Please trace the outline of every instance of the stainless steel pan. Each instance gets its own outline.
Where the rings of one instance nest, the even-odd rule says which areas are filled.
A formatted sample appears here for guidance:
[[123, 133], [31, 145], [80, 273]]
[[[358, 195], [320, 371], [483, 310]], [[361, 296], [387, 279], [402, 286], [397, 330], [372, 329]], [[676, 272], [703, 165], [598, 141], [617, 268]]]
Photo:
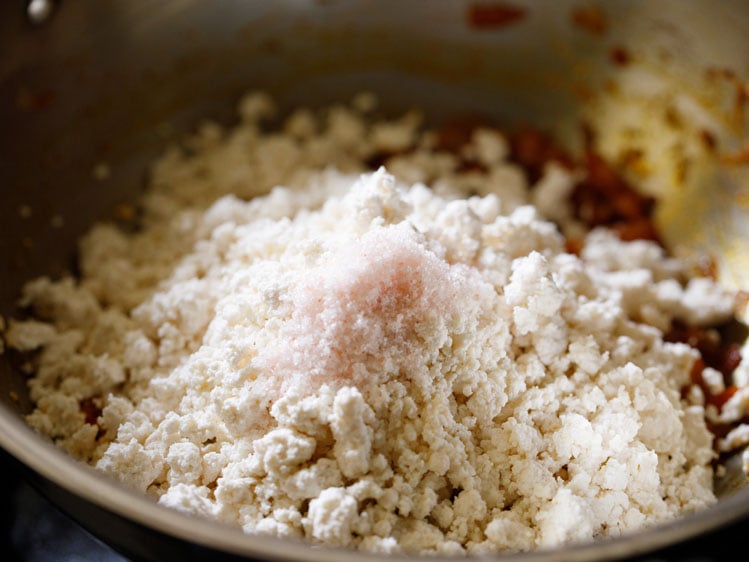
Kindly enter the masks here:
[[[749, 77], [749, 3], [739, 1], [562, 1], [512, 1], [526, 13], [508, 26], [470, 20], [472, 3], [455, 0], [382, 1], [290, 0], [267, 2], [245, 0], [144, 2], [62, 0], [54, 3], [50, 19], [38, 25], [29, 20], [24, 1], [0, 3], [0, 234], [0, 314], [14, 315], [14, 302], [23, 281], [39, 274], [57, 275], [72, 267], [76, 239], [95, 219], [111, 216], [117, 204], [136, 198], [148, 163], [166, 143], [208, 117], [229, 122], [238, 96], [246, 90], [260, 88], [273, 92], [284, 107], [330, 103], [366, 89], [380, 93], [386, 113], [421, 106], [433, 121], [470, 112], [504, 124], [531, 123], [550, 130], [575, 145], [582, 120], [593, 126], [601, 149], [613, 159], [638, 149], [640, 166], [630, 170], [635, 180], [662, 200], [658, 218], [670, 246], [706, 249], [717, 257], [724, 283], [749, 287], [749, 179], [740, 152], [747, 130], [739, 79]], [[22, 416], [30, 407], [23, 376], [8, 354], [0, 358], [0, 445], [27, 468], [30, 477], [72, 515], [123, 552], [145, 559], [204, 558], [207, 554], [303, 560], [380, 560], [377, 555], [315, 549], [300, 543], [243, 535], [240, 531], [164, 509], [74, 461], [25, 426]], [[629, 557], [684, 540], [749, 515], [749, 488], [727, 493], [714, 508], [644, 532], [614, 540], [521, 556], [528, 560], [578, 560]]]

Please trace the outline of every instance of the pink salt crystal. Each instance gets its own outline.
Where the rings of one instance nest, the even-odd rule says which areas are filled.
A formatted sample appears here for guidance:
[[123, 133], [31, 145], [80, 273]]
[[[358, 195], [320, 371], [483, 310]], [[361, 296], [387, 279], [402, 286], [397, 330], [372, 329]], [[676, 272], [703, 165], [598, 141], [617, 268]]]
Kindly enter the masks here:
[[396, 373], [420, 368], [419, 349], [424, 347], [418, 328], [453, 313], [457, 294], [464, 282], [464, 276], [419, 242], [419, 236], [407, 222], [369, 232], [360, 239], [338, 250], [291, 289], [289, 296], [293, 307], [291, 317], [282, 329], [277, 344], [263, 349], [255, 359], [255, 366], [273, 373], [282, 387], [301, 385], [309, 388], [324, 384], [363, 384], [373, 371]]

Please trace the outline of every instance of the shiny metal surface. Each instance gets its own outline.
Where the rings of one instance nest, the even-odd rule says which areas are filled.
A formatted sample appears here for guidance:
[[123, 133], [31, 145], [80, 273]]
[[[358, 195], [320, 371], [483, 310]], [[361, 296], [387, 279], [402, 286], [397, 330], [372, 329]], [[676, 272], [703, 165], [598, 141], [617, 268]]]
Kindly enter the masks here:
[[[0, 3], [0, 214], [0, 254], [6, 262], [0, 274], [0, 315], [12, 316], [22, 281], [40, 274], [56, 275], [73, 268], [75, 241], [95, 219], [111, 216], [117, 204], [134, 199], [142, 189], [148, 163], [169, 142], [207, 117], [230, 122], [237, 97], [246, 90], [260, 88], [273, 92], [283, 107], [326, 104], [367, 88], [381, 94], [385, 113], [421, 106], [434, 121], [471, 112], [504, 124], [534, 123], [578, 144], [581, 120], [593, 124], [601, 150], [613, 158], [633, 148], [642, 151], [642, 167], [630, 170], [634, 178], [664, 201], [658, 216], [670, 245], [707, 250], [719, 259], [723, 279], [730, 284], [749, 286], [749, 195], [747, 165], [724, 163], [746, 139], [747, 120], [736, 104], [736, 83], [710, 69], [731, 69], [737, 77], [749, 78], [749, 2], [611, 0], [600, 4], [608, 28], [602, 35], [574, 24], [571, 15], [579, 1], [515, 1], [527, 7], [527, 17], [503, 29], [476, 29], [467, 22], [468, 3], [455, 0], [384, 1], [289, 0], [262, 2], [244, 0], [151, 2], [62, 0], [46, 23], [37, 26], [28, 21], [25, 1]], [[382, 560], [371, 554], [313, 549], [302, 543], [242, 535], [240, 531], [163, 509], [75, 462], [27, 428], [20, 415], [29, 408], [24, 378], [7, 354], [0, 358], [0, 445], [40, 475], [49, 493], [108, 541], [128, 541], [140, 556], [157, 558], [178, 543], [189, 558], [192, 544], [236, 555], [303, 560]], [[510, 557], [531, 560], [587, 560], [633, 556], [675, 542], [749, 515], [749, 489], [743, 489], [708, 510], [636, 535], [584, 546]], [[139, 534], [112, 533], [112, 517], [135, 529], [157, 530], [165, 538], [137, 545]], [[612, 63], [611, 49], [624, 46], [633, 58], [625, 67]], [[706, 148], [700, 132], [709, 127], [718, 148]]]

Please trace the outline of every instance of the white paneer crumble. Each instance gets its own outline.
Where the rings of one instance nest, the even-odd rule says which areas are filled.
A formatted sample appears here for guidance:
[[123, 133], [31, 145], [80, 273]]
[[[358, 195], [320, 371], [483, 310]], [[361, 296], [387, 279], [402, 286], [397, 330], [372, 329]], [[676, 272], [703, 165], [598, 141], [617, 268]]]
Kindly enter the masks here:
[[[698, 389], [682, 398], [699, 352], [685, 344], [663, 341], [672, 321], [714, 323], [731, 319], [735, 297], [707, 278], [689, 280], [690, 265], [669, 257], [654, 242], [623, 242], [603, 228], [589, 232], [579, 256], [566, 252], [563, 232], [580, 231], [567, 202], [575, 172], [552, 164], [532, 191], [519, 167], [507, 161], [507, 141], [497, 132], [478, 128], [468, 148], [486, 170], [461, 170], [456, 156], [434, 148], [432, 135], [420, 131], [416, 112], [388, 122], [364, 117], [376, 103], [370, 95], [319, 113], [301, 108], [286, 119], [279, 132], [265, 132], [260, 123], [274, 112], [273, 101], [255, 93], [240, 103], [241, 122], [231, 130], [207, 123], [182, 148], [172, 148], [154, 165], [139, 230], [127, 232], [108, 222], [96, 225], [80, 243], [80, 278], [38, 279], [27, 284], [22, 297], [35, 319], [10, 321], [5, 338], [8, 346], [32, 353], [35, 369], [29, 384], [35, 407], [27, 422], [75, 456], [170, 507], [242, 527], [246, 532], [305, 538], [318, 544], [390, 552], [477, 553], [550, 547], [634, 531], [713, 504], [712, 441]], [[381, 151], [400, 152], [383, 168], [367, 171], [367, 161]], [[738, 430], [721, 442], [749, 440], [746, 430]], [[721, 391], [720, 373], [708, 373], [709, 385]], [[737, 420], [749, 409], [734, 398]]]

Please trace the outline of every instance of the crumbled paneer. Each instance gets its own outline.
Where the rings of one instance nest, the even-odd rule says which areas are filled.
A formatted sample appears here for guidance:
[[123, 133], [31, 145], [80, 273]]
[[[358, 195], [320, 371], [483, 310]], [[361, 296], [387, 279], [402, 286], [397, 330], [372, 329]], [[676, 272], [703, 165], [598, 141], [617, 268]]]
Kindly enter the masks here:
[[[497, 132], [478, 128], [468, 149], [485, 170], [460, 169], [456, 156], [431, 148], [430, 136], [420, 133], [418, 114], [375, 123], [362, 115], [377, 104], [367, 95], [319, 114], [303, 108], [292, 114], [278, 132], [263, 132], [260, 122], [276, 113], [270, 97], [253, 94], [240, 103], [240, 125], [230, 130], [208, 122], [181, 148], [173, 147], [154, 165], [150, 188], [142, 203], [142, 227], [133, 233], [100, 223], [80, 242], [80, 279], [37, 279], [26, 286], [22, 300], [36, 319], [9, 322], [7, 344], [35, 355], [30, 424], [78, 457], [167, 506], [261, 533], [383, 552], [475, 553], [548, 547], [630, 532], [712, 504], [712, 436], [706, 429], [704, 403], [694, 392], [682, 399], [698, 351], [662, 337], [672, 322], [716, 322], [731, 318], [733, 296], [705, 278], [688, 281], [688, 264], [667, 257], [654, 242], [622, 242], [606, 230], [591, 231], [580, 255], [567, 254], [561, 230], [579, 228], [566, 201], [576, 172], [550, 165], [532, 195], [521, 169], [507, 161], [507, 141]], [[368, 172], [366, 161], [384, 150], [397, 152], [383, 169]], [[707, 383], [718, 390], [722, 381], [711, 371]], [[725, 438], [746, 442], [745, 429]]]

